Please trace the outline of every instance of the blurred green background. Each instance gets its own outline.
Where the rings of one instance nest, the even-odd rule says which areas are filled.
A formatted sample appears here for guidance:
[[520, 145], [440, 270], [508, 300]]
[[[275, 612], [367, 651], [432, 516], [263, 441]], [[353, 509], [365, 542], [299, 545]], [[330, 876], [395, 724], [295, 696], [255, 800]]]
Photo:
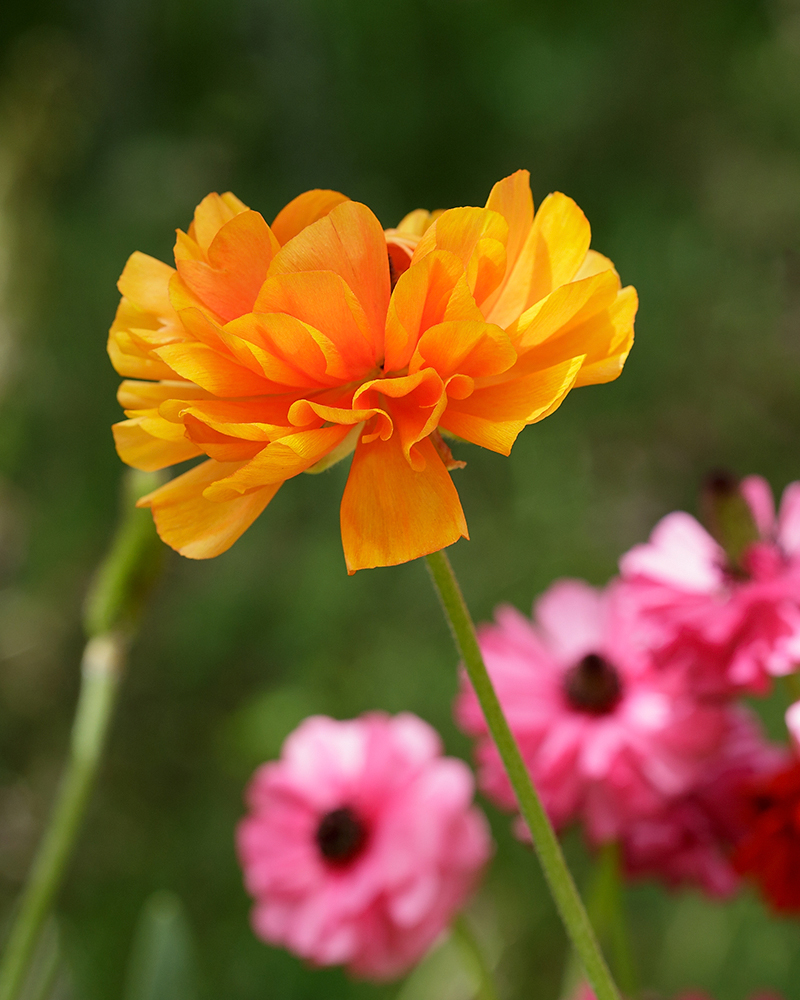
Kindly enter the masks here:
[[[800, 7], [798, 0], [638, 0], [517, 2], [508, 0], [4, 0], [0, 15], [0, 904], [7, 915], [42, 827], [64, 756], [77, 686], [80, 601], [113, 527], [121, 469], [108, 427], [119, 415], [104, 339], [118, 300], [114, 283], [134, 248], [169, 261], [174, 232], [208, 191], [231, 189], [270, 221], [284, 203], [307, 187], [333, 187], [369, 204], [387, 226], [413, 208], [483, 203], [493, 182], [521, 166], [530, 169], [536, 202], [556, 188], [574, 196], [593, 224], [594, 244], [640, 292], [638, 342], [618, 383], [574, 392], [555, 415], [522, 434], [509, 460], [463, 445], [467, 468], [455, 474], [473, 538], [451, 552], [475, 617], [487, 618], [500, 600], [524, 607], [556, 576], [579, 575], [601, 584], [614, 572], [617, 557], [674, 506], [694, 510], [698, 480], [712, 465], [767, 475], [778, 488], [800, 475]], [[311, 1000], [315, 998], [466, 998], [455, 956], [442, 951], [404, 985], [353, 984], [337, 970], [315, 971], [253, 939], [231, 841], [246, 778], [305, 714], [412, 709], [441, 729], [449, 752], [470, 755], [449, 716], [456, 678], [453, 649], [422, 564], [345, 575], [337, 510], [347, 470], [338, 466], [327, 475], [293, 480], [230, 552], [206, 564], [171, 558], [131, 663], [100, 784], [57, 912], [65, 965], [58, 995], [79, 1000]], [[726, 908], [643, 884], [628, 899], [644, 982], [666, 993], [696, 985], [733, 1000], [767, 985], [800, 998], [797, 924], [772, 922], [748, 893]], [[489, 807], [499, 851], [472, 915], [497, 955], [504, 998], [556, 997], [566, 945], [533, 856], [508, 835], [508, 820]], [[164, 961], [167, 988], [148, 987], [146, 964]], [[581, 878], [588, 865], [577, 836], [567, 846]]]

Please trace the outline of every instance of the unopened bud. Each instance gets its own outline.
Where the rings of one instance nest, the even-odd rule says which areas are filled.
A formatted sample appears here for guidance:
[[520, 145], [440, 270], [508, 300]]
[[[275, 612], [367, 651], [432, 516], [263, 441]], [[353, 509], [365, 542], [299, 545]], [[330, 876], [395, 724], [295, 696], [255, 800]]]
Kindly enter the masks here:
[[752, 512], [739, 488], [739, 478], [726, 470], [716, 470], [705, 478], [701, 494], [701, 505], [704, 521], [710, 533], [726, 552], [730, 565], [734, 569], [743, 569], [742, 558], [748, 546], [759, 539], [760, 535]]

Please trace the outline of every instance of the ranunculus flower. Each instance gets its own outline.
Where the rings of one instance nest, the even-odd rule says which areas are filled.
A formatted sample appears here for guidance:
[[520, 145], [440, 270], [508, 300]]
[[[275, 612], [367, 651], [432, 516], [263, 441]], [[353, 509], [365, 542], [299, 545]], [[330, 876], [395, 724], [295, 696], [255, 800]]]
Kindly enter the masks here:
[[287, 738], [279, 761], [262, 765], [247, 789], [248, 815], [238, 824], [237, 845], [247, 890], [255, 899], [251, 920], [256, 935], [319, 965], [345, 965], [355, 976], [387, 980], [403, 973], [424, 955], [466, 900], [492, 850], [485, 816], [473, 806], [473, 776], [463, 761], [442, 756], [441, 740], [430, 726], [409, 712], [390, 717], [376, 712], [348, 722], [312, 716]]
[[[535, 604], [533, 622], [511, 607], [499, 608], [495, 623], [479, 629], [479, 644], [501, 705], [547, 811], [557, 828], [580, 819], [593, 843], [617, 839], [633, 819], [657, 813], [665, 802], [690, 789], [725, 735], [726, 711], [721, 705], [701, 703], [688, 692], [680, 676], [653, 668], [643, 650], [632, 642], [628, 610], [615, 583], [600, 591], [579, 580], [565, 580], [555, 583]], [[455, 710], [458, 723], [478, 740], [479, 786], [502, 807], [515, 808], [515, 798], [471, 687], [465, 677]]]
[[628, 599], [639, 604], [642, 639], [670, 669], [685, 669], [699, 692], [730, 694], [742, 690], [764, 692], [772, 676], [791, 673], [800, 659], [800, 482], [787, 486], [777, 518], [770, 486], [759, 476], [745, 478], [738, 487], [751, 512], [755, 539], [744, 545], [735, 565], [721, 545], [689, 514], [678, 511], [665, 516], [656, 526], [648, 542], [634, 547], [620, 560], [621, 575], [628, 585]]
[[705, 765], [695, 785], [683, 794], [666, 802], [658, 813], [629, 822], [623, 830], [620, 842], [624, 867], [627, 875], [659, 878], [671, 887], [686, 885], [699, 887], [711, 896], [725, 898], [737, 889], [740, 879], [730, 860], [732, 848], [746, 831], [745, 797], [750, 783], [759, 776], [773, 771], [785, 762], [787, 754], [785, 747], [767, 743], [761, 733], [756, 717], [745, 708], [738, 706], [729, 710], [727, 730], [721, 744]]
[[552, 413], [572, 387], [608, 381], [618, 376], [632, 343], [636, 293], [621, 284], [610, 260], [589, 249], [590, 226], [577, 205], [563, 194], [549, 195], [534, 216], [527, 171], [520, 171], [495, 185], [484, 208], [459, 208], [440, 213], [415, 212], [386, 234], [370, 209], [335, 192], [307, 191], [281, 211], [271, 226], [232, 195], [210, 195], [199, 205], [187, 234], [179, 231], [175, 249], [176, 270], [140, 253], [131, 256], [118, 284], [123, 296], [109, 339], [109, 352], [117, 372], [127, 377], [118, 395], [129, 419], [114, 426], [117, 448], [124, 462], [153, 471], [203, 454], [207, 459], [141, 500], [151, 507], [161, 538], [189, 558], [207, 558], [225, 551], [265, 508], [284, 481], [302, 472], [320, 471], [354, 451], [341, 508], [342, 539], [348, 570], [395, 564], [444, 548], [468, 532], [450, 470], [464, 464], [453, 459], [440, 431], [507, 455], [522, 427]]
[[794, 758], [789, 765], [766, 777], [754, 781], [750, 786], [747, 801], [746, 831], [737, 846], [733, 859], [734, 865], [741, 874], [749, 876], [757, 882], [768, 903], [776, 912], [800, 915], [800, 760]]

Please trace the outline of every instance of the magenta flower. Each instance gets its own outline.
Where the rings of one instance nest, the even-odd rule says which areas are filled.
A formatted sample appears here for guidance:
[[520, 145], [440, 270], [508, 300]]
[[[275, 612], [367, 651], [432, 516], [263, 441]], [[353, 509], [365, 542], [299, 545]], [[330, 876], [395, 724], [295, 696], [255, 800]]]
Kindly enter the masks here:
[[376, 712], [348, 722], [317, 716], [307, 719], [285, 740], [280, 761], [261, 765], [245, 793], [250, 813], [238, 825], [237, 846], [247, 891], [255, 898], [251, 921], [256, 935], [319, 965], [345, 965], [353, 975], [377, 980], [397, 977], [421, 958], [465, 902], [491, 852], [491, 841], [484, 815], [472, 805], [474, 786], [471, 771], [462, 761], [442, 756], [441, 740], [429, 725], [409, 712], [390, 717]]
[[696, 785], [682, 795], [665, 803], [660, 813], [630, 822], [624, 829], [621, 840], [623, 865], [628, 875], [660, 878], [670, 886], [693, 885], [718, 898], [728, 897], [737, 889], [741, 879], [729, 861], [733, 844], [748, 830], [743, 796], [753, 778], [772, 772], [784, 764], [788, 755], [785, 747], [766, 743], [756, 717], [742, 706], [729, 709], [727, 732], [717, 751], [708, 761]]
[[757, 538], [746, 545], [735, 566], [724, 550], [694, 518], [683, 512], [673, 512], [660, 520], [647, 543], [633, 547], [620, 561], [621, 576], [629, 587], [629, 599], [638, 604], [645, 629], [641, 640], [654, 649], [660, 662], [687, 671], [698, 690], [726, 694], [742, 690], [764, 692], [771, 677], [793, 672], [800, 657], [800, 482], [787, 486], [777, 518], [770, 486], [759, 476], [745, 478], [737, 488], [751, 511]]
[[[553, 585], [536, 603], [534, 623], [509, 606], [498, 609], [495, 625], [484, 626], [479, 633], [480, 646], [499, 698], [535, 784], [556, 827], [581, 819], [592, 843], [618, 838], [632, 819], [658, 812], [666, 801], [690, 789], [725, 733], [725, 710], [716, 704], [703, 704], [689, 695], [679, 675], [653, 669], [644, 651], [630, 640], [635, 630], [628, 619], [629, 609], [615, 583], [600, 591], [578, 580], [563, 580]], [[474, 693], [465, 678], [455, 709], [458, 723], [478, 740], [479, 785], [501, 807], [515, 808], [515, 799], [497, 753], [489, 737]]]

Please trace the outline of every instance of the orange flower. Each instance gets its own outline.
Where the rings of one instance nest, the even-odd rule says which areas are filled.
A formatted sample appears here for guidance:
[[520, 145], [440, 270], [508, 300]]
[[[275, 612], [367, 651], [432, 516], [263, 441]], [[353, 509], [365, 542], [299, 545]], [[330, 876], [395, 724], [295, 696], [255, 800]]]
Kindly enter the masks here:
[[633, 288], [623, 288], [610, 260], [589, 249], [590, 227], [577, 205], [563, 194], [549, 195], [534, 217], [527, 171], [519, 171], [494, 186], [485, 208], [460, 208], [432, 214], [419, 210], [385, 233], [370, 209], [331, 191], [308, 191], [285, 207], [270, 226], [231, 194], [207, 196], [197, 209], [188, 233], [178, 232], [174, 268], [137, 252], [129, 259], [118, 285], [123, 296], [109, 337], [109, 353], [116, 370], [125, 377], [118, 395], [128, 419], [114, 426], [117, 450], [126, 463], [150, 471], [205, 454], [206, 460], [139, 501], [151, 507], [161, 538], [186, 556], [205, 559], [225, 551], [265, 508], [284, 481], [302, 472], [317, 472], [354, 451], [341, 508], [341, 531], [348, 570], [402, 563], [469, 536], [450, 470], [458, 467], [439, 431], [507, 455], [520, 429], [552, 413], [573, 386], [609, 381], [618, 375], [631, 346], [637, 299]]

